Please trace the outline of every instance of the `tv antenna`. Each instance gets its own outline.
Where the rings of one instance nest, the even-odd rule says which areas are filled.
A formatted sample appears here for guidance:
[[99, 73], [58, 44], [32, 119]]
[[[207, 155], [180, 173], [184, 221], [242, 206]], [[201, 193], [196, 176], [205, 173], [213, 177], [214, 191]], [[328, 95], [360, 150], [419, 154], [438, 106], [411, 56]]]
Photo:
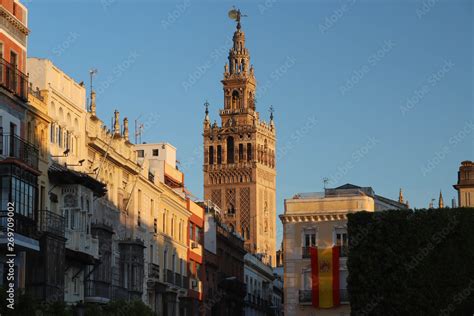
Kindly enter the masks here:
[[247, 15], [242, 14], [240, 10], [241, 9], [236, 9], [234, 5], [233, 7], [228, 13], [229, 18], [236, 21], [237, 23], [237, 29], [239, 29], [241, 28], [240, 21], [241, 17], [247, 17]]
[[325, 190], [327, 187], [328, 182], [329, 184], [329, 178], [325, 177], [321, 180], [323, 180], [323, 185]]

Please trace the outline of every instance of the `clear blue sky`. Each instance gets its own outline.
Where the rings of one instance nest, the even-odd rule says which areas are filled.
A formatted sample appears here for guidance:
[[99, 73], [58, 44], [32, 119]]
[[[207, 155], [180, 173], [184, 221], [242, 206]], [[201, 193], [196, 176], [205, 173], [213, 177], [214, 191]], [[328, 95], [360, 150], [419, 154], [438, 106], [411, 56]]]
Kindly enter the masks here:
[[115, 107], [132, 121], [140, 115], [147, 127], [143, 139], [148, 142], [170, 142], [178, 148], [178, 158], [185, 166], [187, 186], [198, 196], [202, 196], [202, 124], [205, 99], [210, 100], [212, 120], [216, 119], [223, 100], [221, 82], [223, 69], [235, 24], [226, 15], [234, 3], [246, 14], [243, 25], [260, 89], [257, 107], [263, 117], [268, 119], [268, 105], [275, 106], [279, 154], [277, 165], [277, 213], [283, 212], [283, 200], [298, 192], [323, 190], [323, 177], [331, 178], [331, 187], [348, 182], [373, 188], [379, 194], [396, 199], [400, 186], [413, 207], [424, 207], [442, 191], [447, 204], [456, 195], [452, 186], [455, 182], [460, 161], [474, 158], [473, 63], [473, 4], [471, 0], [395, 1], [285, 1], [277, 0], [233, 2], [225, 1], [137, 1], [115, 0], [75, 1], [30, 1], [26, 2], [30, 12], [29, 56], [48, 58], [78, 81], [88, 82], [88, 71], [92, 66], [100, 69], [95, 84], [98, 94], [98, 113], [104, 122], [110, 122]]

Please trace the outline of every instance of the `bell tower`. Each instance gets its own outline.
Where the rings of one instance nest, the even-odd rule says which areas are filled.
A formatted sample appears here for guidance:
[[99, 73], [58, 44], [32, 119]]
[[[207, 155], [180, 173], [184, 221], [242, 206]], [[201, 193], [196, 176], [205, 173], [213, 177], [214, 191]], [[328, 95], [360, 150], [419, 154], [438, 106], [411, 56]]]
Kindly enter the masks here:
[[206, 112], [203, 126], [204, 148], [204, 198], [212, 201], [222, 209], [222, 221], [244, 238], [247, 251], [263, 255], [263, 260], [275, 267], [276, 229], [276, 180], [275, 157], [276, 136], [272, 109], [269, 123], [261, 120], [256, 109], [256, 81], [253, 67], [250, 63], [250, 54], [245, 45], [245, 34], [242, 30], [240, 20], [242, 16], [239, 10], [233, 10], [228, 14], [238, 22], [233, 37], [233, 46], [229, 49], [228, 61], [225, 65], [222, 83], [224, 96], [223, 107], [219, 110], [220, 124], [215, 121], [211, 125], [208, 108], [209, 104], [205, 102]]

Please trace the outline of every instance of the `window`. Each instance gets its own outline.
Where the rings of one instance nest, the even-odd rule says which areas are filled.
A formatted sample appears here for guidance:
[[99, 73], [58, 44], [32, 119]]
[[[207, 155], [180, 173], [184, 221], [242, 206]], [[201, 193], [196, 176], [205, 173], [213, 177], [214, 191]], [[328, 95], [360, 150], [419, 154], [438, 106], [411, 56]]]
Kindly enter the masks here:
[[310, 258], [310, 248], [316, 246], [316, 229], [305, 229], [304, 231], [304, 235], [302, 243], [302, 257], [305, 258]]
[[252, 159], [252, 145], [253, 144], [249, 143], [247, 145], [247, 161], [251, 161]]
[[190, 221], [189, 226], [189, 238], [190, 240], [194, 240], [195, 239], [194, 236], [194, 232], [193, 225]]
[[156, 157], [157, 156], [159, 156], [159, 149], [153, 149], [152, 154], [152, 155]]
[[218, 145], [217, 148], [217, 164], [221, 164], [222, 162], [222, 149], [221, 145]]
[[139, 158], [144, 158], [144, 150], [137, 150], [138, 159]]
[[57, 143], [61, 148], [62, 146], [62, 128], [59, 126], [57, 129], [57, 138], [56, 136]]
[[53, 143], [55, 142], [55, 124], [53, 123], [51, 123], [50, 128], [50, 142]]
[[158, 226], [157, 228], [158, 225], [157, 220], [158, 219], [154, 218], [154, 233], [156, 234], [158, 231]]
[[214, 148], [215, 147], [211, 146], [209, 148], [209, 163], [210, 165], [214, 164]]
[[343, 257], [347, 257], [348, 249], [348, 239], [347, 230], [344, 228], [335, 228], [335, 245], [341, 247], [340, 250], [340, 256]]
[[243, 161], [243, 144], [239, 144], [239, 161]]
[[234, 163], [234, 138], [231, 136], [230, 135], [227, 139], [227, 163]]

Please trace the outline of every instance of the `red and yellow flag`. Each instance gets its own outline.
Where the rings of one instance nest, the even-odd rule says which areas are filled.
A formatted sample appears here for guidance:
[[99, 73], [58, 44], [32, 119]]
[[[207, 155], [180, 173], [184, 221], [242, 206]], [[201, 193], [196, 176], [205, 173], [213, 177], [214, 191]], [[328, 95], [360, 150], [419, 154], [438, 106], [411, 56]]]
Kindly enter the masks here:
[[329, 308], [337, 306], [340, 304], [339, 293], [339, 247], [336, 246], [332, 248], [323, 248], [319, 249], [315, 247], [310, 249], [311, 257], [312, 283], [312, 304], [314, 307], [325, 308]]

